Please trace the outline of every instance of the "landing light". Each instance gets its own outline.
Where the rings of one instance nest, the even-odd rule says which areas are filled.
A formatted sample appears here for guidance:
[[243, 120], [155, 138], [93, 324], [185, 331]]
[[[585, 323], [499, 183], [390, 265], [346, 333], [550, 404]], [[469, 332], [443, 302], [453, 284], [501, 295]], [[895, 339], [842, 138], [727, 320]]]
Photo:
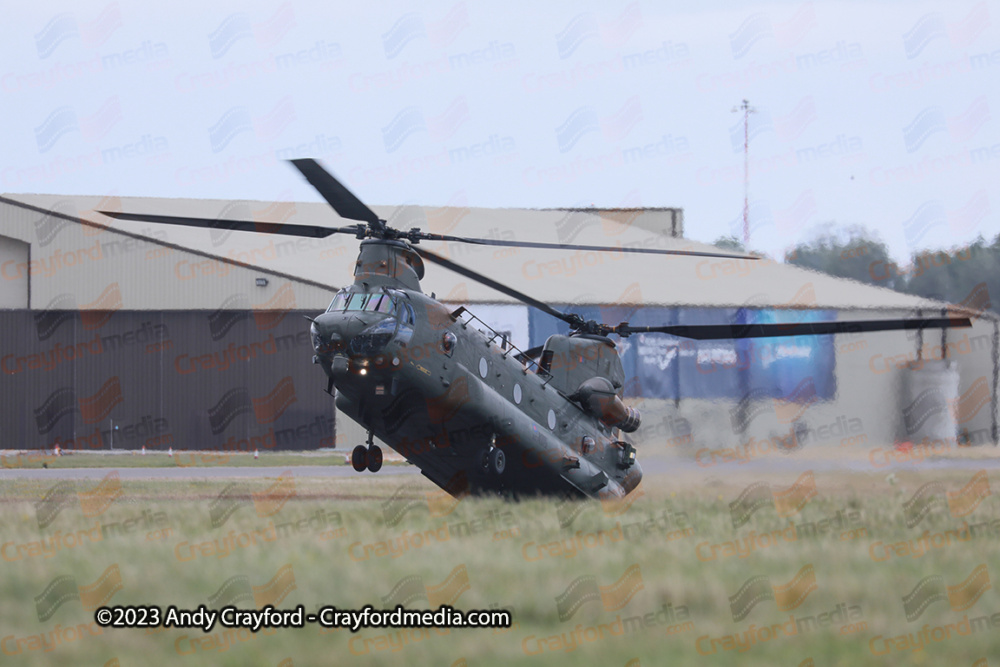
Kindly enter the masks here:
[[359, 374], [363, 376], [367, 374], [367, 370], [366, 368], [362, 368], [359, 370]]

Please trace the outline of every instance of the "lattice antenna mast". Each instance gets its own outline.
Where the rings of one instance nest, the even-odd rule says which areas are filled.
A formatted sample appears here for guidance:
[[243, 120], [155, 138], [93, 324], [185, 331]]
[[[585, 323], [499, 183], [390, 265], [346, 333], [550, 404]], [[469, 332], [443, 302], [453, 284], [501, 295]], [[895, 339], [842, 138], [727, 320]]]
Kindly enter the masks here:
[[744, 248], [749, 248], [749, 133], [748, 129], [749, 125], [749, 114], [757, 112], [756, 109], [749, 104], [748, 100], [743, 99], [741, 104], [737, 107], [733, 107], [732, 112], [743, 111], [744, 115], [744, 195], [743, 218], [743, 238]]

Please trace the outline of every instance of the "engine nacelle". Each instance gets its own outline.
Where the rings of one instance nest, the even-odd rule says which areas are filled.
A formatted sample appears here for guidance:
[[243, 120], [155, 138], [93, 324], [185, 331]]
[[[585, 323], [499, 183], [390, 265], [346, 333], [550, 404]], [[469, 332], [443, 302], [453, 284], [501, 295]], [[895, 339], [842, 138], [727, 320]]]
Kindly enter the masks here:
[[623, 431], [631, 433], [639, 428], [641, 421], [640, 413], [635, 409], [624, 404], [617, 394], [610, 380], [602, 377], [592, 377], [582, 383], [578, 389], [570, 398], [578, 402], [587, 412], [596, 416], [606, 425], [619, 428]]

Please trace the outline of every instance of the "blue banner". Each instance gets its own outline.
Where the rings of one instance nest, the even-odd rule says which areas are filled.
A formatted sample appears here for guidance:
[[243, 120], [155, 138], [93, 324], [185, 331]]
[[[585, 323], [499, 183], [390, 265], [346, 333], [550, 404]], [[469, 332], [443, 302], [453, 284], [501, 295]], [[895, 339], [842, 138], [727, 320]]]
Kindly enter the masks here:
[[[836, 392], [833, 336], [800, 336], [765, 339], [699, 341], [658, 334], [637, 334], [625, 339], [614, 336], [627, 379], [624, 396], [669, 399], [685, 398], [738, 400], [751, 391], [757, 395], [804, 403], [833, 397]], [[627, 321], [634, 325], [787, 323], [836, 319], [835, 311], [792, 311], [788, 310], [648, 307], [629, 309], [622, 307], [564, 306], [557, 309], [611, 324]], [[530, 346], [542, 345], [551, 334], [568, 334], [568, 325], [547, 315], [531, 310], [529, 316]]]

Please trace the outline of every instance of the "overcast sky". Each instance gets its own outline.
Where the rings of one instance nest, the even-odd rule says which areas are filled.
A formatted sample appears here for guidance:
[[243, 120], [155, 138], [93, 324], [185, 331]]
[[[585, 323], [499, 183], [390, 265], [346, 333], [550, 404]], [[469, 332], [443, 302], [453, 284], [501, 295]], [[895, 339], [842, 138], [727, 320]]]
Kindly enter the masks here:
[[496, 2], [350, 3], [338, 1], [76, 2], [17, 3], [5, 9], [0, 80], [4, 131], [0, 153], [0, 192], [312, 201], [320, 199], [282, 158], [317, 157], [369, 204], [408, 204], [504, 207], [683, 207], [688, 237], [704, 241], [742, 232], [744, 187], [743, 116], [733, 107], [750, 100], [750, 246], [778, 255], [828, 222], [872, 227], [901, 259], [920, 248], [955, 245], [1000, 232], [1000, 131], [1000, 3], [996, 2], [525, 2]]

